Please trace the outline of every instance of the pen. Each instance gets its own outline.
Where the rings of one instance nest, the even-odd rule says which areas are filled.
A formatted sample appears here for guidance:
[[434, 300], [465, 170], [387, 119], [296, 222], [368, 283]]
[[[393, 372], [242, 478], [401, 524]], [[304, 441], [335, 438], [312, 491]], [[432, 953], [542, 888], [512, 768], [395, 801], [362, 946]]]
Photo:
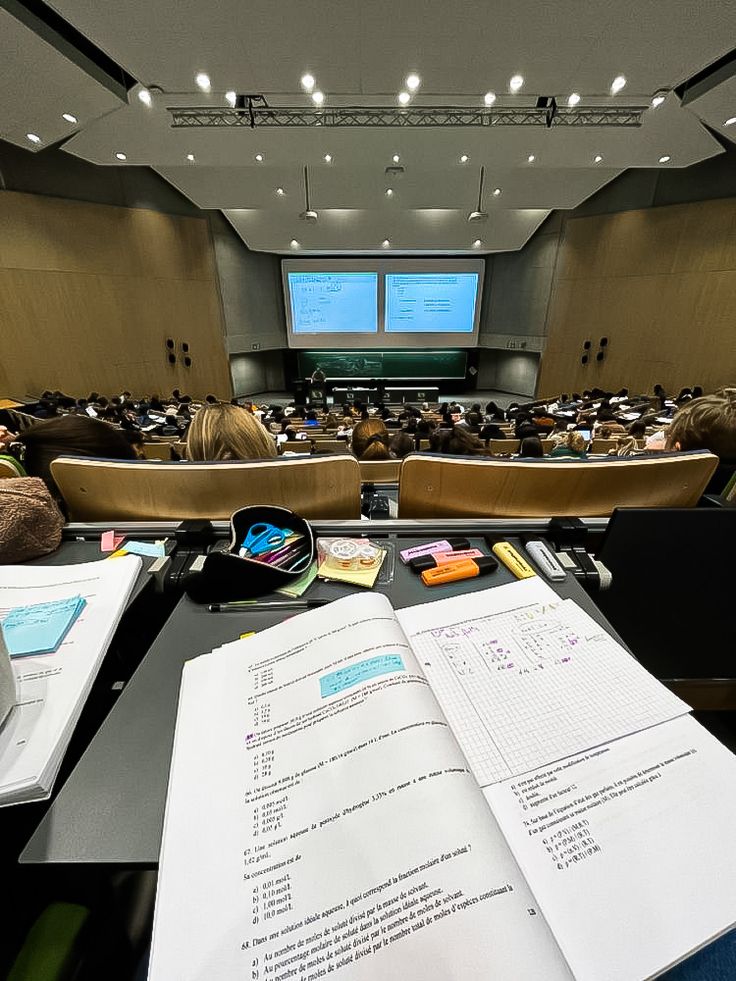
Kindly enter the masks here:
[[231, 611], [236, 612], [248, 608], [252, 608], [256, 606], [263, 608], [292, 609], [304, 609], [326, 605], [330, 600], [325, 599], [266, 601], [262, 601], [258, 599], [236, 601], [208, 604], [208, 612], [226, 612]]

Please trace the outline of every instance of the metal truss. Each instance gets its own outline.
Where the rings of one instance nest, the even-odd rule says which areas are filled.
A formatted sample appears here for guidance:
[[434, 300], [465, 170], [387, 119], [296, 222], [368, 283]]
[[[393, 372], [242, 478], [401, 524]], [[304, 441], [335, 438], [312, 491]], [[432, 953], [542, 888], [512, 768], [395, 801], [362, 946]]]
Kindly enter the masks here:
[[400, 128], [484, 127], [510, 126], [639, 127], [645, 106], [558, 107], [554, 104], [544, 107], [512, 108], [415, 107], [411, 108], [347, 107], [325, 108], [276, 107], [256, 106], [252, 104], [241, 108], [169, 107], [173, 128], [232, 127], [321, 127]]

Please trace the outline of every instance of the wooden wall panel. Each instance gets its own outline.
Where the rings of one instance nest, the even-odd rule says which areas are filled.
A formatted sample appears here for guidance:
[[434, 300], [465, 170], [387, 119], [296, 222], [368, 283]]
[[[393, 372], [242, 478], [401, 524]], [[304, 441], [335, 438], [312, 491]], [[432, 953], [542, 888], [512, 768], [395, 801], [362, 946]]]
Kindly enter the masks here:
[[[542, 359], [537, 390], [540, 395], [596, 387], [613, 390], [624, 386], [643, 392], [659, 382], [669, 390], [700, 383], [708, 390], [736, 382], [736, 199], [700, 202], [567, 220], [550, 302], [547, 343]], [[601, 336], [609, 338], [604, 361], [598, 363], [595, 358]], [[585, 339], [593, 342], [587, 367], [580, 364]]]
[[[125, 388], [137, 394], [169, 391], [176, 387], [198, 397], [211, 392], [224, 396], [231, 395], [231, 381], [224, 341], [220, 297], [208, 224], [204, 219], [172, 216], [141, 209], [130, 209], [0, 191], [0, 389], [5, 393], [32, 394], [51, 387], [81, 396], [93, 388], [111, 395]], [[167, 336], [177, 340], [177, 365], [167, 364], [165, 342]], [[191, 369], [184, 368], [178, 343], [188, 341], [193, 362]]]

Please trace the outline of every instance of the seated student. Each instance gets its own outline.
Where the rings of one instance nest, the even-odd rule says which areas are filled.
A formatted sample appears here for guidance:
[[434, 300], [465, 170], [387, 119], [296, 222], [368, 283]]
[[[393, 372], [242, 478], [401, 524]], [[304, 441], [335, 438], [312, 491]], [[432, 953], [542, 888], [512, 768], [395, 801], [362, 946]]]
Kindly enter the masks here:
[[305, 421], [306, 425], [313, 427], [319, 425], [319, 421], [316, 410], [309, 409], [307, 413]]
[[[602, 438], [610, 438], [614, 436], [625, 435], [626, 429], [616, 418], [611, 409], [602, 407], [598, 412], [596, 421], [594, 427], [594, 436]], [[608, 436], [603, 436], [602, 431], [605, 428], [608, 432]]]
[[537, 434], [526, 436], [520, 440], [520, 449], [518, 455], [519, 458], [540, 458], [544, 457], [544, 452], [541, 441]]
[[60, 495], [51, 475], [50, 463], [59, 456], [98, 457], [107, 459], [128, 460], [136, 459], [135, 451], [125, 434], [101, 421], [78, 415], [67, 415], [34, 425], [17, 435], [8, 446], [9, 451], [23, 466], [28, 476], [40, 477], [58, 500]]
[[406, 432], [399, 432], [391, 437], [389, 448], [391, 457], [397, 459], [402, 459], [414, 450], [414, 441], [411, 435]]
[[489, 440], [493, 440], [506, 439], [506, 432], [496, 424], [492, 423], [488, 423], [482, 427], [479, 433], [479, 438], [487, 444]]
[[638, 440], [640, 439], [644, 439], [646, 435], [646, 422], [641, 418], [634, 421], [628, 426], [627, 431], [628, 436]]
[[543, 406], [534, 410], [533, 415], [533, 421], [534, 425], [538, 431], [545, 435], [549, 433], [554, 429], [556, 424], [554, 419], [548, 413], [547, 408]]
[[504, 421], [506, 417], [502, 409], [499, 408], [495, 401], [489, 401], [485, 408], [485, 414], [487, 422]]
[[338, 427], [338, 420], [333, 412], [328, 412], [324, 418], [323, 425], [326, 430], [336, 430]]
[[367, 418], [358, 423], [353, 430], [351, 447], [354, 456], [360, 460], [377, 460], [390, 459], [390, 438], [383, 420]]
[[564, 439], [551, 451], [550, 457], [570, 457], [582, 459], [586, 459], [586, 441], [582, 433], [572, 430], [564, 435]]
[[227, 403], [205, 406], [197, 413], [190, 426], [187, 441], [187, 456], [189, 460], [201, 461], [264, 459], [275, 457], [277, 452], [275, 442], [258, 420], [250, 413]]
[[476, 411], [468, 411], [463, 419], [457, 424], [467, 427], [472, 432], [478, 434], [483, 421], [483, 417], [481, 413]]
[[705, 492], [719, 495], [736, 470], [736, 399], [722, 396], [710, 395], [691, 400], [676, 413], [666, 432], [665, 449], [670, 450], [708, 450], [719, 457], [720, 462]]
[[430, 437], [430, 452], [454, 455], [478, 455], [484, 452], [484, 447], [481, 441], [465, 427], [455, 425], [450, 429], [436, 429]]

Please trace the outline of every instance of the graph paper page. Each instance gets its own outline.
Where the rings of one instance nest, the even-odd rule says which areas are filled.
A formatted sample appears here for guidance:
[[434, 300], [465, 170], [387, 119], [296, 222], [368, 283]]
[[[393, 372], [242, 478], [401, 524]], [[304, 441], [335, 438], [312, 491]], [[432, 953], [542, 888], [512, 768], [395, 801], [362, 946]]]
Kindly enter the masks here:
[[563, 600], [538, 577], [401, 611], [396, 614], [479, 784], [484, 787], [690, 712], [688, 706], [657, 681], [572, 600]]

